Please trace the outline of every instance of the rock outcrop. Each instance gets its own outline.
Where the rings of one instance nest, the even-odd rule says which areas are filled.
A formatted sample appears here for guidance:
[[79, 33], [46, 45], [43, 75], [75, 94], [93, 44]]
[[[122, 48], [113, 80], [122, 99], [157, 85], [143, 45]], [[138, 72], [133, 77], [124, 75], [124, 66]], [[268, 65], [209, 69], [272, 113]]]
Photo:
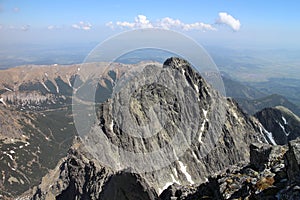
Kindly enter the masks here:
[[[257, 200], [272, 199], [283, 199], [292, 200], [300, 198], [300, 192], [299, 165], [299, 151], [300, 139], [291, 141], [288, 146], [281, 146], [261, 145], [253, 144], [251, 151], [251, 162], [245, 165], [236, 166], [232, 166], [216, 175], [209, 178], [207, 182], [197, 186], [187, 187], [183, 187], [175, 184], [169, 187], [159, 196], [159, 199], [164, 200], [168, 200], [175, 199], [180, 200], [203, 199], [253, 199]], [[263, 168], [257, 168], [258, 159], [261, 158], [266, 161]], [[255, 156], [259, 155], [259, 158]]]
[[287, 144], [290, 141], [295, 139], [300, 136], [300, 118], [288, 109], [284, 107], [280, 106], [276, 106], [278, 107], [270, 108], [266, 108], [258, 112], [254, 115], [256, 117], [269, 133], [274, 140], [275, 143], [281, 145]]

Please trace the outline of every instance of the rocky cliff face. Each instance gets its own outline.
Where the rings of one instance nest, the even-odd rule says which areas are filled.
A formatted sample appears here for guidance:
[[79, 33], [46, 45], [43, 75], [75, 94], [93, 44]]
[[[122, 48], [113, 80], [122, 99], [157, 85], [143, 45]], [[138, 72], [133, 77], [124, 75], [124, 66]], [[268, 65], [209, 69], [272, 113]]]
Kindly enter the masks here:
[[274, 140], [275, 143], [281, 145], [286, 144], [290, 141], [295, 139], [300, 136], [300, 120], [298, 116], [297, 116], [287, 108], [280, 106], [272, 108], [266, 108], [261, 111], [256, 113], [255, 116], [261, 123], [269, 133]]
[[300, 140], [296, 139], [285, 146], [281, 146], [265, 144], [252, 144], [250, 152], [251, 156], [251, 161], [244, 165], [235, 165], [223, 170], [222, 172], [209, 178], [207, 182], [196, 186], [188, 187], [183, 187], [175, 184], [166, 189], [158, 198], [162, 200], [168, 200], [175, 199], [180, 200], [203, 199], [253, 199], [257, 200], [272, 199], [283, 199], [292, 200], [300, 198], [299, 159], [299, 150]]
[[198, 73], [194, 71], [188, 62], [177, 58], [169, 58], [162, 67], [153, 65], [147, 66], [137, 75], [127, 81], [123, 82], [122, 89], [113, 94], [110, 99], [101, 104], [97, 112], [98, 120], [91, 128], [89, 132], [81, 137], [86, 150], [94, 157], [93, 164], [87, 161], [83, 162], [81, 157], [74, 157], [75, 152], [70, 152], [68, 158], [49, 175], [44, 178], [42, 183], [34, 192], [33, 198], [39, 197], [43, 199], [49, 196], [58, 198], [65, 197], [71, 197], [77, 199], [118, 199], [124, 196], [128, 199], [137, 199], [131, 191], [142, 194], [143, 199], [155, 199], [169, 186], [175, 184], [185, 187], [202, 184], [211, 176], [230, 166], [240, 163], [248, 162], [250, 158], [249, 144], [257, 141], [266, 142], [264, 135], [261, 131], [259, 122], [247, 116], [240, 110], [235, 102], [219, 95], [217, 91], [213, 90]]

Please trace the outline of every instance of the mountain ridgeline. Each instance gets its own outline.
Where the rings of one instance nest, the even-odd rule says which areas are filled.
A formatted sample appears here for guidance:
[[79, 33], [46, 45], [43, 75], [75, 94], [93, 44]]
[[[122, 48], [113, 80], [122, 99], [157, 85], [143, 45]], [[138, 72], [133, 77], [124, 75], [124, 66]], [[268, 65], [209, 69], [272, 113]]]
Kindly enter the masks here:
[[[282, 190], [284, 195], [290, 193], [285, 187], [297, 185], [297, 181], [292, 182], [285, 171], [286, 167], [297, 167], [300, 162], [291, 155], [298, 143], [290, 143], [289, 147], [284, 146], [280, 147], [276, 144], [285, 144], [299, 136], [299, 118], [284, 107], [269, 108], [258, 112], [253, 116], [247, 115], [233, 99], [225, 97], [211, 87], [193, 68], [187, 61], [177, 58], [169, 58], [162, 64], [155, 62], [142, 62], [137, 64], [103, 63], [92, 63], [68, 66], [26, 66], [0, 71], [0, 120], [5, 125], [1, 127], [0, 144], [1, 150], [0, 155], [2, 172], [0, 176], [0, 197], [14, 198], [26, 191], [20, 198], [27, 199], [191, 199], [199, 198], [220, 199], [232, 199], [257, 194], [254, 198], [264, 197], [266, 190], [273, 186], [278, 188], [271, 194], [275, 197]], [[243, 99], [252, 100], [265, 95], [248, 87], [230, 87], [235, 83], [224, 81], [227, 92], [232, 88], [231, 94]], [[260, 180], [275, 180], [267, 186], [259, 187]], [[253, 155], [260, 155], [266, 162], [261, 164]], [[292, 166], [286, 164], [284, 160], [299, 163]], [[85, 110], [76, 110], [78, 104], [82, 104]], [[95, 116], [90, 114], [91, 109], [96, 111]], [[251, 185], [254, 190], [244, 190]], [[282, 185], [275, 185], [286, 178]], [[266, 155], [275, 155], [279, 150], [279, 157]], [[267, 166], [260, 170], [259, 165]], [[75, 128], [76, 123], [81, 125]]]

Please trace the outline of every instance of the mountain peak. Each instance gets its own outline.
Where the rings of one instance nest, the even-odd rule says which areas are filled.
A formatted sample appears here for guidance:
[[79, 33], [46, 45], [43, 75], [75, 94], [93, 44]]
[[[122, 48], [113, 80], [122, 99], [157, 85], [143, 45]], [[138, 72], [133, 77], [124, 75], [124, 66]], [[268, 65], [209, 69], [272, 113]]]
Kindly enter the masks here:
[[189, 62], [181, 58], [177, 57], [171, 57], [167, 59], [163, 64], [164, 67], [170, 67], [176, 69], [189, 67], [191, 66]]

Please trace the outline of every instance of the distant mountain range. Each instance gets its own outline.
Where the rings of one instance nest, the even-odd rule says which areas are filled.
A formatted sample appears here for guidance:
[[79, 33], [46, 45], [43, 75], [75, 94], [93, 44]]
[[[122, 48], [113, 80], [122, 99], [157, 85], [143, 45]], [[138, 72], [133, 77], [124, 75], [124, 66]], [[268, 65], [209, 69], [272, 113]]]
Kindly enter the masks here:
[[285, 97], [281, 95], [277, 94], [271, 94], [267, 92], [262, 92], [254, 87], [243, 84], [238, 81], [232, 79], [227, 76], [229, 75], [223, 75], [222, 77], [226, 91], [226, 95], [233, 98], [238, 102], [240, 107], [247, 113], [251, 115], [252, 115], [261, 110], [265, 108], [269, 108], [277, 106], [283, 106], [289, 109], [295, 113], [296, 115], [300, 116], [300, 107], [297, 105], [293, 103]]

